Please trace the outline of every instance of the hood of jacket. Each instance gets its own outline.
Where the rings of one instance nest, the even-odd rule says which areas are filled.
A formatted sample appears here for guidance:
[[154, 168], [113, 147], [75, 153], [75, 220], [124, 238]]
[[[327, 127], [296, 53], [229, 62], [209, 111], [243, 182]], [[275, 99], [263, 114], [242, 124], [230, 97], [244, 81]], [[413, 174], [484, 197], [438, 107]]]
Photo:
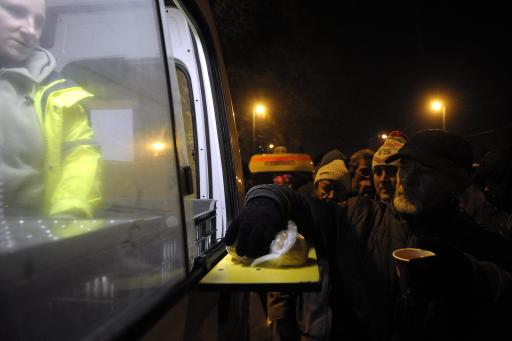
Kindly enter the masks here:
[[1, 69], [2, 73], [13, 73], [21, 76], [37, 84], [41, 83], [45, 78], [49, 76], [51, 72], [55, 69], [56, 63], [55, 59], [50, 52], [43, 48], [39, 47], [35, 48], [33, 53], [25, 62], [23, 66]]

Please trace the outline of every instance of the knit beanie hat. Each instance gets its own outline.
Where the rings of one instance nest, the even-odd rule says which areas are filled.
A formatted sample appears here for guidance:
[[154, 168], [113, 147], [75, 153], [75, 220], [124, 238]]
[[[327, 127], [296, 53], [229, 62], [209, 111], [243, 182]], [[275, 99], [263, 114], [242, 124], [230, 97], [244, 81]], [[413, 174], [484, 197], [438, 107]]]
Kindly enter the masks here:
[[347, 191], [351, 189], [351, 182], [350, 175], [345, 165], [345, 163], [341, 160], [335, 160], [321, 167], [317, 172], [315, 178], [315, 184], [321, 180], [335, 180], [341, 182], [345, 187]]
[[[406, 142], [405, 138], [397, 134], [391, 134], [385, 141], [383, 145], [378, 149], [374, 155], [372, 163], [372, 169], [377, 165], [381, 165], [386, 164], [386, 159], [390, 156], [396, 154], [402, 147]], [[396, 160], [388, 164], [399, 166], [399, 160]]]
[[325, 165], [335, 160], [341, 160], [343, 161], [348, 160], [346, 156], [339, 150], [337, 149], [333, 149], [325, 154], [321, 159], [320, 164], [319, 162], [320, 167]]

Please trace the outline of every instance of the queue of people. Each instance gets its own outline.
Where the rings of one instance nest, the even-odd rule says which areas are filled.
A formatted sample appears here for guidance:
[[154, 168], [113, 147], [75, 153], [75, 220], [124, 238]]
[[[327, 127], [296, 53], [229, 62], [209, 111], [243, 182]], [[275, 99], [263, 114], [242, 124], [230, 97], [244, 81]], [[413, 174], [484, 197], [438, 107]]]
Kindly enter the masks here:
[[[366, 149], [356, 152], [345, 167], [345, 160], [332, 160], [317, 169], [313, 192], [298, 192], [275, 185], [257, 185], [248, 191], [242, 211], [228, 229], [225, 240], [227, 245], [235, 245], [238, 254], [252, 258], [265, 254], [273, 237], [289, 219], [295, 221], [300, 231], [316, 249], [320, 260], [324, 260], [329, 272], [322, 274], [328, 293], [317, 293], [316, 308], [297, 314], [297, 320], [320, 319], [330, 330], [319, 335], [301, 329], [302, 324], [284, 324], [288, 328], [297, 328], [293, 334], [285, 328], [278, 329], [274, 339], [287, 340], [402, 340], [495, 339], [507, 333], [507, 311], [512, 302], [512, 250], [509, 239], [512, 226], [510, 149], [502, 149], [488, 153], [475, 170], [471, 145], [457, 133], [441, 130], [426, 130], [415, 134], [409, 139], [403, 133], [394, 132], [375, 153]], [[399, 285], [393, 251], [410, 247], [432, 251], [436, 256], [411, 260], [402, 276], [408, 279], [406, 290]]]

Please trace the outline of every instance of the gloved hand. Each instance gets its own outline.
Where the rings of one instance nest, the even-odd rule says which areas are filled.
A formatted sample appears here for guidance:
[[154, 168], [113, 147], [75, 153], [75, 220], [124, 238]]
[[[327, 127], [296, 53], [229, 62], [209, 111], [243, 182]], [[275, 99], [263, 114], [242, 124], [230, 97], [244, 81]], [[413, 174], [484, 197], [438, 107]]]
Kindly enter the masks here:
[[281, 230], [285, 229], [287, 220], [282, 214], [278, 207], [271, 199], [263, 197], [264, 198], [255, 198], [249, 201], [247, 205], [241, 210], [240, 214], [229, 226], [225, 236], [225, 242], [228, 246], [236, 244], [236, 252], [240, 257], [245, 256], [252, 258], [256, 258], [269, 253], [270, 245], [276, 234]]
[[420, 237], [417, 244], [419, 248], [434, 252], [436, 256], [414, 259], [409, 262], [407, 269], [407, 276], [408, 284], [414, 294], [420, 297], [429, 299], [462, 296], [469, 293], [474, 279], [474, 271], [470, 261], [464, 253], [449, 243], [438, 238]]

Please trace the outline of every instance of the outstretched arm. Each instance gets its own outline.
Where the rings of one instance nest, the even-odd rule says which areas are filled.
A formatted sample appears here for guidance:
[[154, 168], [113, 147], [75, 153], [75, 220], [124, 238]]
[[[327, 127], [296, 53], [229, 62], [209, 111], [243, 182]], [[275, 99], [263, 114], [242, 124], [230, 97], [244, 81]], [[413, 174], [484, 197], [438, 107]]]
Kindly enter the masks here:
[[101, 155], [98, 146], [93, 142], [94, 133], [90, 126], [87, 113], [81, 105], [77, 104], [65, 110], [64, 117], [62, 156], [62, 168], [59, 180], [52, 194], [49, 211], [49, 216], [64, 215], [68, 215], [78, 217], [92, 217], [95, 208], [99, 205], [101, 199], [100, 189]]
[[336, 206], [319, 201], [312, 200], [287, 188], [274, 185], [260, 185], [252, 188], [248, 191], [242, 211], [229, 227], [225, 239], [226, 245], [236, 245], [237, 255], [255, 258], [268, 253], [269, 247], [277, 232], [286, 228], [287, 220], [294, 220], [299, 230], [306, 238], [315, 242], [320, 242], [319, 234], [320, 228], [333, 228]]

